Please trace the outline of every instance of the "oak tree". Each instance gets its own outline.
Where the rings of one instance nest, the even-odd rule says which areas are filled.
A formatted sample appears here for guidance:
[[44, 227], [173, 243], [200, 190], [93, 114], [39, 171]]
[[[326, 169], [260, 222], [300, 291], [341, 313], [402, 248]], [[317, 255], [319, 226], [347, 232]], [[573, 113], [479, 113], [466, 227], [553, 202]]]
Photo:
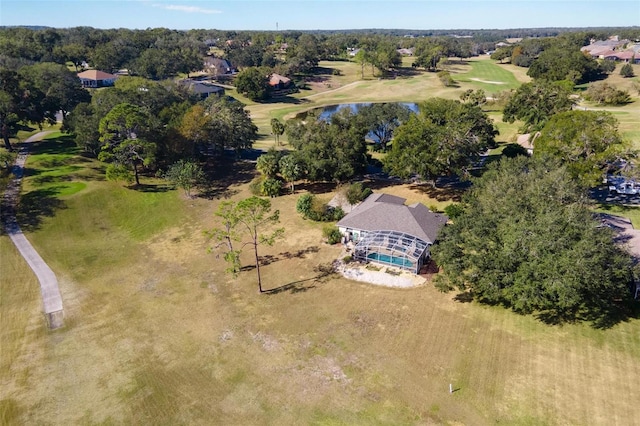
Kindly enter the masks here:
[[541, 319], [552, 323], [580, 320], [592, 320], [596, 326], [606, 326], [609, 320], [622, 313], [616, 301], [630, 299], [629, 285], [633, 277], [631, 256], [615, 242], [613, 231], [594, 218], [586, 196], [565, 168], [552, 159], [518, 157], [491, 164], [482, 177], [474, 181], [474, 185], [463, 200], [463, 207], [451, 225], [445, 227], [439, 236], [439, 241], [431, 250], [434, 259], [445, 273], [437, 278], [436, 285], [442, 291], [460, 290], [481, 303], [502, 305], [520, 313], [534, 313]]
[[454, 174], [465, 177], [468, 173], [468, 169], [478, 160], [480, 155], [495, 143], [495, 137], [498, 133], [491, 120], [477, 105], [463, 104], [458, 101], [435, 98], [420, 104], [420, 112], [411, 116], [408, 121], [400, 126], [395, 132], [391, 150], [384, 161], [385, 169], [392, 174], [406, 179], [414, 174], [433, 183], [438, 176]]

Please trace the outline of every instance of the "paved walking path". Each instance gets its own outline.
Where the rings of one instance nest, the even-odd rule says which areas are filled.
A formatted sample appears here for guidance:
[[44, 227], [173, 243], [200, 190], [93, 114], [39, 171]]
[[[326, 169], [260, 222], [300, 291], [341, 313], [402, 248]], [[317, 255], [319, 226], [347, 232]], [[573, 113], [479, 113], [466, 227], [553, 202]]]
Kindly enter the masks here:
[[42, 295], [44, 311], [51, 329], [60, 328], [63, 324], [63, 307], [57, 279], [54, 273], [37, 252], [23, 234], [16, 220], [16, 211], [25, 164], [28, 154], [29, 147], [28, 143], [38, 141], [52, 131], [45, 131], [36, 134], [27, 139], [20, 149], [13, 170], [14, 178], [7, 187], [2, 201], [3, 215], [3, 224], [8, 235], [36, 275], [39, 281]]

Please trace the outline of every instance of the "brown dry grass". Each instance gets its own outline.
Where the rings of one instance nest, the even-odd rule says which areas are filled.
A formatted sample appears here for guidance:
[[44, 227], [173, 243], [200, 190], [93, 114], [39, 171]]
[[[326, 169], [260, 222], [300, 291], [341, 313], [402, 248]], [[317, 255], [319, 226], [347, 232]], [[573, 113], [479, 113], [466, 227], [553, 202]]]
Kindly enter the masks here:
[[[30, 237], [47, 260], [51, 259], [60, 279], [66, 314], [66, 328], [55, 332], [45, 332], [35, 283], [21, 260], [2, 236], [2, 366], [0, 403], [8, 424], [142, 424], [492, 424], [631, 424], [635, 418], [633, 390], [640, 376], [636, 367], [640, 354], [639, 322], [623, 323], [608, 331], [594, 330], [585, 325], [545, 326], [530, 317], [522, 317], [500, 309], [458, 302], [428, 286], [411, 289], [390, 289], [353, 282], [337, 277], [319, 277], [318, 267], [333, 260], [340, 251], [321, 242], [321, 225], [302, 220], [293, 210], [298, 194], [275, 198], [272, 206], [281, 210], [286, 239], [260, 253], [270, 263], [262, 268], [266, 288], [286, 286], [283, 291], [259, 296], [254, 270], [246, 270], [235, 280], [224, 274], [222, 261], [206, 251], [208, 244], [201, 231], [215, 224], [212, 214], [219, 200], [187, 200], [174, 193], [161, 202], [182, 204], [182, 216], [142, 240], [109, 222], [110, 215], [97, 214], [108, 204], [122, 201], [95, 196], [111, 183], [95, 182], [95, 189], [66, 198], [66, 206]], [[417, 187], [397, 185], [379, 189], [430, 205], [436, 203]], [[245, 184], [235, 186], [237, 200], [249, 195]], [[97, 245], [98, 259], [81, 254], [92, 250]], [[447, 390], [450, 382], [458, 390], [451, 396]]]
[[[220, 199], [186, 199], [176, 192], [154, 193], [126, 190], [112, 183], [92, 179], [85, 190], [63, 198], [64, 204], [27, 235], [59, 276], [65, 308], [66, 328], [47, 333], [41, 313], [37, 283], [4, 234], [0, 239], [0, 423], [7, 424], [441, 424], [637, 424], [636, 390], [640, 377], [640, 321], [634, 320], [600, 331], [583, 324], [549, 327], [530, 317], [519, 316], [499, 308], [459, 302], [428, 285], [410, 289], [390, 289], [353, 282], [336, 276], [324, 277], [317, 269], [338, 257], [339, 249], [322, 243], [322, 225], [303, 220], [295, 212], [296, 194], [273, 199], [274, 208], [280, 209], [286, 238], [260, 253], [269, 264], [262, 269], [266, 288], [281, 287], [281, 291], [259, 296], [254, 270], [248, 268], [235, 280], [223, 273], [224, 263], [209, 252], [202, 231], [215, 225], [213, 214]], [[377, 188], [428, 205], [445, 206], [429, 188], [398, 185]], [[249, 195], [246, 183], [234, 183], [231, 175], [226, 192], [238, 200]], [[369, 94], [355, 85], [341, 89], [360, 100]], [[390, 93], [387, 81], [364, 81]], [[341, 92], [322, 94], [331, 102]], [[429, 86], [429, 74], [415, 84]], [[257, 110], [269, 118], [271, 109]], [[449, 395], [449, 382], [457, 389]]]

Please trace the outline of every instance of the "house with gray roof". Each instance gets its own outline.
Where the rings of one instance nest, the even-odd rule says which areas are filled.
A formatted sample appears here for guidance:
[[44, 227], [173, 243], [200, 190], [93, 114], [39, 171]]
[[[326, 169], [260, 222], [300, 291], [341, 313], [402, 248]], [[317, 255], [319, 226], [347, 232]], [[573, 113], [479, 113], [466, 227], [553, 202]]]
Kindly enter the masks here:
[[225, 75], [229, 75], [233, 74], [234, 70], [231, 64], [225, 59], [220, 58], [213, 56], [206, 56], [204, 59], [204, 70], [208, 73], [216, 76]]
[[429, 248], [435, 241], [441, 228], [446, 224], [448, 218], [444, 215], [431, 212], [427, 207], [419, 203], [405, 205], [406, 199], [389, 194], [379, 193], [374, 193], [356, 207], [347, 215], [336, 224], [346, 240], [355, 243], [353, 254], [355, 259], [367, 262], [374, 262], [392, 266], [418, 273], [429, 256]]
[[209, 83], [187, 79], [179, 81], [179, 83], [184, 86], [194, 93], [198, 95], [202, 100], [212, 95], [220, 97], [225, 94], [225, 90], [223, 87]]

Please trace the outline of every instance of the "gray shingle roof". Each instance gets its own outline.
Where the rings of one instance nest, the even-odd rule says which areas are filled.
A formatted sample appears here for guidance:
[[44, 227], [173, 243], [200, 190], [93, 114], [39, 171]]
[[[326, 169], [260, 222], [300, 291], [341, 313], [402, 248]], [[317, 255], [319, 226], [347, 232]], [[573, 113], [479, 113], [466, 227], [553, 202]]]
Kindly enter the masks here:
[[197, 94], [201, 95], [201, 96], [215, 93], [216, 94], [224, 94], [224, 88], [222, 87], [197, 81], [189, 80], [183, 80], [179, 82], [186, 86], [191, 90]]
[[388, 194], [377, 193], [371, 195], [336, 224], [339, 226], [371, 232], [381, 230], [388, 230], [402, 232], [419, 238], [428, 243], [434, 243], [439, 231], [448, 219], [445, 215], [434, 213], [422, 204], [418, 203], [407, 206], [404, 203], [406, 199]]

